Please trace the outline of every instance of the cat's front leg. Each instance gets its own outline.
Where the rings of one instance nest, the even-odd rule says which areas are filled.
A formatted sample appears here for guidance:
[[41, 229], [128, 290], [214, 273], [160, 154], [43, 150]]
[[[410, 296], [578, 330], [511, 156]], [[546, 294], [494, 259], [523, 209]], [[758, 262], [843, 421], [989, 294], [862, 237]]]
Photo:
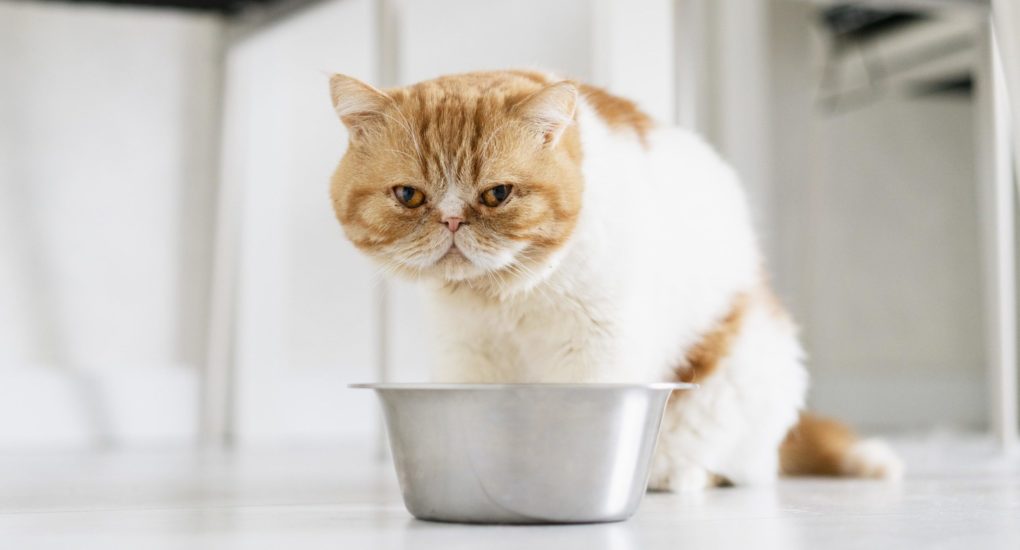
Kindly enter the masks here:
[[509, 354], [496, 343], [474, 331], [462, 331], [456, 335], [447, 335], [439, 339], [435, 357], [436, 361], [431, 377], [434, 382], [453, 383], [506, 383], [519, 381]]
[[572, 346], [569, 352], [563, 354], [555, 364], [538, 375], [543, 382], [573, 383], [597, 383], [634, 382], [627, 377], [627, 372], [623, 365], [618, 361], [603, 342], [589, 341], [583, 346]]
[[655, 492], [684, 492], [699, 491], [716, 485], [718, 477], [710, 473], [703, 467], [691, 462], [680, 464], [664, 464], [658, 456], [648, 482], [648, 490]]
[[459, 339], [446, 341], [439, 350], [436, 367], [433, 374], [434, 381], [456, 383], [587, 383], [632, 381], [625, 378], [623, 370], [606, 350], [605, 343], [586, 340], [586, 346], [575, 340], [550, 346], [548, 342], [525, 342], [517, 346], [507, 346], [493, 340]]

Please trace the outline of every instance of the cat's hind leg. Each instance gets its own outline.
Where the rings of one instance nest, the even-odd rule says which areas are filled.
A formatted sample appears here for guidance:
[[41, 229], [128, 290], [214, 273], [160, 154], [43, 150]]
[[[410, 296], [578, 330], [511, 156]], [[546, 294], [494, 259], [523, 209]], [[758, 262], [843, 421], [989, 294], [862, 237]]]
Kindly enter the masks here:
[[802, 362], [802, 352], [792, 323], [767, 296], [755, 294], [738, 301], [733, 312], [712, 332], [706, 334], [705, 340], [712, 348], [696, 347], [693, 367], [699, 388], [676, 395], [667, 408], [653, 469], [652, 488], [678, 490], [714, 485], [713, 480], [723, 478], [737, 485], [770, 483], [776, 479], [779, 471], [779, 447], [802, 407], [807, 386], [807, 375]]

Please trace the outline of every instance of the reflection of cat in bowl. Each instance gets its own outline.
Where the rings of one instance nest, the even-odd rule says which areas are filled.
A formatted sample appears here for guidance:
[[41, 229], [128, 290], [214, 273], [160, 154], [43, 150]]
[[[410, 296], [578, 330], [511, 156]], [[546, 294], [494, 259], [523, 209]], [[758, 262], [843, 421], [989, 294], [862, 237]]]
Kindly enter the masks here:
[[695, 489], [726, 481], [737, 484], [768, 483], [781, 472], [894, 478], [902, 471], [900, 460], [880, 441], [861, 442], [842, 425], [801, 414], [808, 379], [794, 325], [768, 287], [743, 191], [733, 171], [702, 141], [683, 130], [659, 127], [629, 101], [592, 87], [536, 72], [508, 71], [449, 76], [383, 92], [341, 74], [330, 79], [334, 106], [350, 133], [350, 145], [332, 180], [332, 203], [349, 240], [391, 272], [427, 283], [432, 289], [441, 382], [615, 382], [696, 381], [702, 388], [672, 400], [665, 418], [650, 487], [658, 489]]

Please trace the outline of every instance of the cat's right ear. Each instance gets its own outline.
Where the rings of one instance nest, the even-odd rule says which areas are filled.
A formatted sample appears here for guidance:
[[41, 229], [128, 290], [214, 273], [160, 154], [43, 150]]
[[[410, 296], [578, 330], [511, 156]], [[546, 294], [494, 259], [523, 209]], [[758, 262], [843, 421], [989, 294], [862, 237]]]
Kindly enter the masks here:
[[577, 87], [571, 81], [561, 81], [550, 85], [532, 94], [514, 107], [515, 111], [531, 124], [540, 135], [547, 146], [555, 146], [567, 127], [573, 122], [578, 95]]
[[360, 139], [370, 132], [373, 126], [381, 123], [383, 110], [391, 100], [385, 93], [357, 79], [341, 74], [333, 74], [330, 78], [330, 90], [333, 106], [340, 119], [349, 130], [352, 139]]

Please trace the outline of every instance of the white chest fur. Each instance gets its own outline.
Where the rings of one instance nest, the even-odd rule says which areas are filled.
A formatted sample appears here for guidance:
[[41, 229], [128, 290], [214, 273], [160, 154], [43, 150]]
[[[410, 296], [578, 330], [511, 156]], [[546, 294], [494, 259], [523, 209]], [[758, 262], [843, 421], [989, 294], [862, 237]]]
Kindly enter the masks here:
[[737, 293], [752, 288], [759, 280], [760, 265], [744, 197], [731, 170], [699, 139], [677, 129], [656, 130], [649, 136], [647, 149], [632, 135], [613, 132], [582, 103], [578, 119], [583, 143], [585, 183], [581, 217], [566, 250], [528, 283], [530, 290], [514, 292], [500, 300], [483, 299], [466, 291], [436, 294], [435, 309], [443, 319], [438, 378], [459, 381], [646, 381], [667, 378], [689, 344], [725, 313]]

